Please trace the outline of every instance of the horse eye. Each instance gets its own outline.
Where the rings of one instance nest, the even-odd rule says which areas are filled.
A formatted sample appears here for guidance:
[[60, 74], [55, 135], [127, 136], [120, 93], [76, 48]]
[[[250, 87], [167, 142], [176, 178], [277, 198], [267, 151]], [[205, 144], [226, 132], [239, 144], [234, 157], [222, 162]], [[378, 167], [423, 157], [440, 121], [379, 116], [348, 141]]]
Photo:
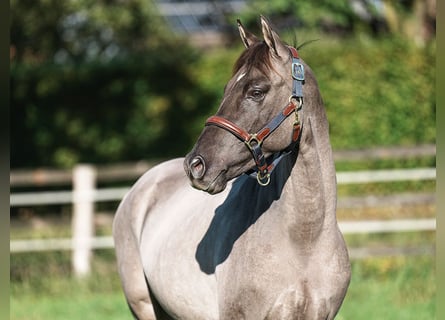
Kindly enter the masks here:
[[258, 89], [253, 89], [248, 96], [250, 98], [256, 101], [257, 101], [261, 100], [264, 96], [264, 92], [262, 90]]
[[253, 96], [255, 97], [259, 97], [263, 95], [263, 92], [260, 90], [256, 90], [253, 92]]

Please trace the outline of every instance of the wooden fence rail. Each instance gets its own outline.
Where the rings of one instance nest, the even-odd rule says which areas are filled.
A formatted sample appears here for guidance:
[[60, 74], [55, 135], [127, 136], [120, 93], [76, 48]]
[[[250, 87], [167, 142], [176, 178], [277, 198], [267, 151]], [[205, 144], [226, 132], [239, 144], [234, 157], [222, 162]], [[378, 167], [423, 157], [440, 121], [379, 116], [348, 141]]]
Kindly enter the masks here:
[[[346, 150], [334, 151], [334, 157], [335, 161], [357, 161], [377, 159], [410, 159], [408, 158], [436, 156], [436, 146], [432, 144], [409, 147], [376, 148], [364, 150]], [[42, 168], [37, 170], [13, 170], [10, 174], [10, 187], [19, 187], [32, 185], [39, 186], [51, 186], [70, 185], [72, 181], [72, 170], [64, 170], [46, 169]], [[139, 162], [115, 165], [97, 166], [97, 182], [132, 180], [137, 178], [160, 161], [139, 161]]]
[[[85, 250], [108, 249], [112, 249], [114, 245], [112, 236], [101, 236], [99, 237], [93, 237], [87, 241], [75, 241], [71, 238], [38, 239], [18, 240], [14, 240], [10, 241], [10, 253], [33, 252], [53, 251], [62, 250], [72, 250], [74, 252], [81, 249]], [[340, 221], [339, 226], [343, 234], [361, 234], [399, 232], [436, 231], [436, 219], [402, 219], [404, 220], [376, 221]], [[435, 245], [421, 245], [423, 246], [393, 247], [387, 247], [370, 248], [364, 247], [358, 248], [356, 247], [348, 248], [351, 259], [360, 259], [379, 256], [416, 255], [435, 254]], [[83, 272], [76, 271], [79, 276], [83, 276], [86, 274], [85, 269], [90, 270], [82, 266], [80, 268]]]
[[[396, 181], [409, 181], [432, 180], [436, 179], [436, 168], [418, 168], [414, 169], [403, 169], [381, 170], [346, 172], [337, 172], [337, 184], [349, 184], [385, 182]], [[10, 207], [22, 206], [75, 203], [74, 191], [54, 191], [50, 192], [23, 192], [10, 195]], [[121, 200], [122, 198], [129, 189], [129, 187], [119, 187], [115, 188], [108, 188], [98, 189], [90, 188], [88, 191], [83, 188], [82, 196], [90, 198], [93, 202], [106, 201]], [[82, 179], [74, 176], [74, 180]], [[76, 166], [74, 172], [78, 170]]]

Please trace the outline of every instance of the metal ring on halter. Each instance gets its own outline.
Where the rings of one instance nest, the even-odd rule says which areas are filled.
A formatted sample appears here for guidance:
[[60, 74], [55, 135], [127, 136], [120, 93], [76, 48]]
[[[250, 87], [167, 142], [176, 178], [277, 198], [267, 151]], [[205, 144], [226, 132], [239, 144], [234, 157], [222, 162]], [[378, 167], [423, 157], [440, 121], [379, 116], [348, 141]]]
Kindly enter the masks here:
[[266, 173], [263, 177], [262, 174], [259, 170], [257, 173], [257, 182], [262, 186], [267, 186], [270, 182], [270, 173]]
[[297, 108], [298, 111], [302, 106], [303, 104], [303, 98], [302, 97], [298, 97], [298, 100], [299, 104]]
[[243, 142], [248, 146], [248, 147], [251, 151], [253, 149], [252, 142], [254, 142], [257, 144], [255, 145], [261, 146], [263, 141], [258, 139], [257, 134], [251, 134], [248, 140]]
[[298, 107], [297, 105], [296, 109], [300, 109], [302, 107], [303, 103], [303, 99], [304, 98], [300, 97], [294, 95], [291, 95], [289, 98], [289, 102], [293, 102], [292, 101], [294, 98], [298, 103]]

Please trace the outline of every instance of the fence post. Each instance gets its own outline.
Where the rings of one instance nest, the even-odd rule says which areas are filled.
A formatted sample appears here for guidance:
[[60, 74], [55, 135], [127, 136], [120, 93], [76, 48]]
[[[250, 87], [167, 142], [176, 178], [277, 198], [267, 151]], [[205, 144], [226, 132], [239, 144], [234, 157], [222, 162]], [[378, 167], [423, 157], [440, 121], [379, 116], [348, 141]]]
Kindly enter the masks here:
[[90, 265], [92, 253], [92, 239], [94, 235], [94, 194], [96, 182], [96, 170], [92, 165], [81, 164], [73, 167], [73, 209], [72, 224], [73, 240], [72, 263], [74, 272], [77, 277], [82, 277], [89, 274], [90, 270]]

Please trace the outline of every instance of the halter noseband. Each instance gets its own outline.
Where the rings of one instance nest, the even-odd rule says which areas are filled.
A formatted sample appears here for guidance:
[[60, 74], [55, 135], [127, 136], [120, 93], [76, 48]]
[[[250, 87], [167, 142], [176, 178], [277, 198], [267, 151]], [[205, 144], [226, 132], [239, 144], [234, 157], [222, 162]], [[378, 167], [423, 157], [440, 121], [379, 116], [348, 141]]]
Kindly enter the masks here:
[[[300, 61], [297, 50], [293, 47], [289, 47], [292, 57], [292, 68], [291, 72], [293, 81], [292, 92], [288, 103], [281, 112], [277, 115], [263, 128], [256, 133], [249, 133], [232, 122], [224, 118], [217, 116], [212, 116], [208, 118], [205, 124], [207, 126], [213, 125], [219, 127], [228, 131], [244, 143], [252, 154], [254, 160], [257, 168], [257, 172], [256, 177], [259, 184], [265, 186], [269, 184], [270, 180], [270, 174], [282, 157], [291, 152], [294, 146], [297, 142], [301, 134], [301, 126], [297, 111], [301, 109], [303, 104], [303, 97], [302, 86], [304, 83], [304, 68]], [[273, 155], [269, 161], [264, 155], [261, 147], [264, 140], [274, 131], [279, 127], [284, 120], [293, 113], [295, 113], [295, 119], [293, 124], [293, 128], [291, 144], [285, 149]]]

